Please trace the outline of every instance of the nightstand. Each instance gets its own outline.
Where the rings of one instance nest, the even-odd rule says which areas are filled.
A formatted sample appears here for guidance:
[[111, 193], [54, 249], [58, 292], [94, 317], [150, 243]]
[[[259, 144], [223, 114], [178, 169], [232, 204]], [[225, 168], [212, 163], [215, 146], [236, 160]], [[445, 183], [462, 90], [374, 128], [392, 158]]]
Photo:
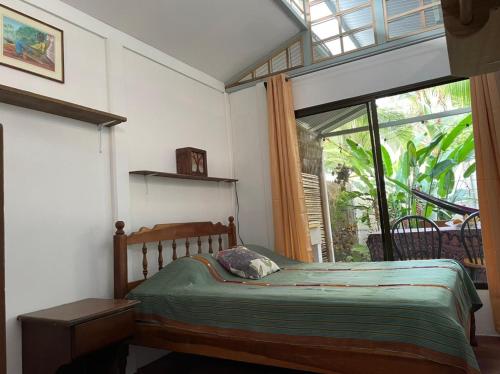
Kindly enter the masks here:
[[128, 339], [132, 337], [134, 329], [134, 306], [140, 302], [129, 300], [95, 299], [87, 299], [19, 316], [18, 317], [22, 324], [22, 340], [23, 374], [84, 373], [108, 373], [113, 374], [124, 373], [128, 351]]

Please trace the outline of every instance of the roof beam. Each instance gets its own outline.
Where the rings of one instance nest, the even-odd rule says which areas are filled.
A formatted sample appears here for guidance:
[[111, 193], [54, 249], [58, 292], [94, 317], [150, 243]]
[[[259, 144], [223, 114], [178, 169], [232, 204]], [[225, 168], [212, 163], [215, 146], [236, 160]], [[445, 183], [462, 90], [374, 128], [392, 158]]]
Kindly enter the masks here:
[[[393, 121], [383, 123], [379, 124], [379, 128], [387, 128], [405, 125], [414, 123], [423, 122], [436, 119], [452, 116], [463, 114], [467, 114], [471, 112], [471, 108], [462, 108], [458, 109], [436, 113], [425, 115], [409, 118]], [[364, 126], [358, 128], [332, 132], [328, 133], [322, 135], [322, 137], [330, 137], [351, 134], [370, 130], [368, 126]]]
[[[344, 121], [348, 119], [353, 115], [362, 110], [366, 110], [366, 106], [367, 105], [363, 104], [355, 107], [340, 116], [333, 119], [331, 118], [311, 128], [311, 130], [315, 131], [316, 132], [320, 132], [333, 126], [342, 121]], [[341, 123], [340, 126], [343, 124], [345, 123]]]
[[336, 129], [363, 115], [363, 114], [367, 114], [367, 109], [365, 104], [363, 104], [353, 108], [353, 109], [346, 113], [341, 116], [333, 121], [331, 121], [329, 125], [325, 125], [320, 130], [319, 128], [320, 136], [322, 131], [331, 131]]
[[292, 7], [286, 0], [275, 0], [282, 8], [290, 19], [291, 19], [298, 25], [300, 29], [304, 31], [308, 29], [308, 27], [305, 18], [300, 16]]

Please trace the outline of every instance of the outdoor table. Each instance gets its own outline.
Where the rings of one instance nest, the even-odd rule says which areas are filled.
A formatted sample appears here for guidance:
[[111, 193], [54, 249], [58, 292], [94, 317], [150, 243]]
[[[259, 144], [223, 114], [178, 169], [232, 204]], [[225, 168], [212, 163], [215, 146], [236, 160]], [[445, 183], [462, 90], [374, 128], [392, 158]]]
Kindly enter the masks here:
[[[439, 227], [442, 239], [441, 259], [454, 259], [459, 261], [463, 264], [466, 257], [466, 253], [461, 241], [461, 233], [460, 226], [456, 227]], [[383, 251], [382, 238], [381, 232], [373, 232], [368, 236], [366, 244], [368, 246], [372, 261], [384, 261]], [[481, 283], [487, 284], [485, 270], [483, 269], [479, 278]], [[431, 231], [427, 229], [425, 231], [426, 235], [431, 236]], [[423, 233], [425, 229], [419, 228], [420, 232]]]

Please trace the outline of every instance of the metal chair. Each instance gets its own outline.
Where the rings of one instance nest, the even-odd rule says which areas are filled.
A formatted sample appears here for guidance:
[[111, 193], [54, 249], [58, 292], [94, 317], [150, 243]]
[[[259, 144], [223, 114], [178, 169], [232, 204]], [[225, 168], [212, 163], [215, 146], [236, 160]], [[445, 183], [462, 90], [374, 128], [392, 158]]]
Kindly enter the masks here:
[[441, 255], [442, 243], [441, 232], [436, 224], [426, 217], [415, 215], [409, 215], [399, 219], [392, 225], [392, 237], [395, 251], [394, 256], [396, 260], [440, 259]]
[[468, 268], [470, 274], [473, 281], [477, 282], [481, 280], [481, 274], [485, 268], [483, 248], [479, 217], [479, 211], [470, 215], [463, 223], [461, 227], [461, 241], [466, 253], [466, 257], [463, 262], [465, 267]]

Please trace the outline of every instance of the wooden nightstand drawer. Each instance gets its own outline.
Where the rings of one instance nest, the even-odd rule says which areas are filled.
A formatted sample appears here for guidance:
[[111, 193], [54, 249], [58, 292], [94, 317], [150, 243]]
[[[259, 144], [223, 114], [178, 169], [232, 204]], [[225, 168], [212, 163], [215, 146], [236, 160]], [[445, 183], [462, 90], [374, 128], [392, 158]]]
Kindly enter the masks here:
[[115, 314], [97, 319], [74, 326], [73, 343], [73, 350], [72, 355], [74, 358], [100, 349], [111, 344], [118, 342], [132, 336], [134, 327], [134, 314], [133, 310], [128, 310], [117, 314]]
[[134, 331], [134, 307], [140, 302], [131, 300], [117, 299], [86, 299], [18, 316], [22, 324], [23, 374], [53, 374], [57, 372], [62, 374], [91, 373], [107, 373], [112, 374], [125, 373], [126, 359], [128, 352], [128, 338], [132, 336]]

